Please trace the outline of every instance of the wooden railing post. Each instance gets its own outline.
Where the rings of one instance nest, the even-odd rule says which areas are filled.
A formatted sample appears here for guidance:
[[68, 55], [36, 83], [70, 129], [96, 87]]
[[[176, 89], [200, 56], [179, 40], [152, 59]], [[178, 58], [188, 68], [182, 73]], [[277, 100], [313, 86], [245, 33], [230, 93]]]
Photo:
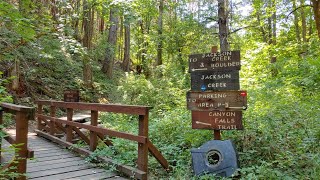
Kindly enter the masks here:
[[[37, 128], [38, 130], [42, 130], [43, 129], [42, 125], [41, 118], [37, 118]], [[40, 104], [38, 104], [38, 111], [37, 109], [38, 113], [38, 114], [42, 114], [43, 112], [43, 106]]]
[[[55, 125], [54, 121], [51, 120], [50, 123], [50, 134], [53, 135], [55, 134]], [[50, 115], [51, 117], [55, 117], [56, 113], [56, 107], [55, 106], [51, 106], [50, 109]]]
[[[17, 148], [19, 149], [17, 163], [18, 161], [17, 168], [17, 172], [20, 173], [24, 173], [26, 172], [27, 160], [28, 155], [27, 144], [28, 125], [28, 121], [27, 114], [23, 112], [17, 112], [16, 115], [16, 139], [15, 143], [20, 145]], [[22, 176], [16, 179], [22, 180], [24, 180], [27, 178], [24, 176]]]
[[[0, 103], [0, 107], [3, 109], [0, 109], [0, 123], [2, 126], [3, 116], [3, 111], [6, 113], [14, 114], [15, 116], [16, 128], [15, 137], [7, 133], [7, 137], [4, 138], [11, 144], [17, 146], [14, 146], [15, 150], [15, 155], [12, 161], [3, 167], [4, 168], [9, 170], [10, 171], [18, 173], [20, 176], [15, 179], [20, 180], [24, 180], [26, 179], [25, 172], [26, 174], [27, 160], [28, 157], [33, 157], [33, 151], [29, 151], [27, 147], [28, 135], [28, 120], [30, 119], [34, 119], [34, 110], [33, 108], [7, 103]], [[10, 167], [17, 167], [14, 169], [9, 169], [7, 168], [12, 168]]]
[[[147, 173], [148, 171], [148, 146], [147, 142], [145, 143], [138, 143], [138, 169]], [[146, 114], [144, 115], [139, 115], [139, 136], [143, 136], [147, 138], [148, 138], [148, 115], [149, 111], [150, 110], [146, 109]]]
[[[72, 126], [66, 125], [66, 133], [67, 131], [66, 136], [67, 134], [66, 141], [68, 142], [72, 142], [73, 139]], [[67, 108], [67, 121], [72, 121], [73, 113], [73, 109], [69, 108]]]
[[[97, 135], [98, 134], [92, 131], [90, 131], [90, 150], [93, 151], [97, 148], [98, 140]], [[97, 126], [98, 124], [98, 111], [91, 111], [91, 125], [93, 126]]]

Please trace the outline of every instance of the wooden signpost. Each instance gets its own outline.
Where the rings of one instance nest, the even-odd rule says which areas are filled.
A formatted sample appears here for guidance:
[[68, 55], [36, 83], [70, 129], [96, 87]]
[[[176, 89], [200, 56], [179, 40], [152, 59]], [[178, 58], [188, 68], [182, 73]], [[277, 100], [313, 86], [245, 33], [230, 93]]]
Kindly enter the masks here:
[[240, 56], [240, 51], [234, 51], [216, 52], [216, 48], [213, 48], [212, 53], [194, 54], [189, 56], [189, 71], [191, 74], [191, 91], [187, 92], [187, 108], [191, 110], [192, 118], [192, 129], [210, 129], [214, 130], [215, 139], [221, 139], [220, 130], [239, 130], [243, 129], [242, 120], [242, 111], [247, 108], [247, 91], [240, 91], [239, 74], [239, 70], [241, 69]]

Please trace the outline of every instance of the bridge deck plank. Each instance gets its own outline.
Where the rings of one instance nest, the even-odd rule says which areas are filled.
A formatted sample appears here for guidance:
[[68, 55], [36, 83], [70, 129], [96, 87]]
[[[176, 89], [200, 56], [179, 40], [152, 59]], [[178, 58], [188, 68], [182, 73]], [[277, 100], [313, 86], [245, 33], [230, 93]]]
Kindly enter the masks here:
[[28, 160], [27, 165], [27, 175], [28, 179], [33, 180], [43, 179], [50, 180], [66, 179], [73, 180], [81, 180], [110, 179], [116, 179], [120, 180], [125, 179], [113, 172], [107, 171], [104, 169], [97, 167], [93, 164], [86, 162], [84, 158], [79, 156], [72, 152], [52, 142], [37, 136], [33, 133], [28, 133], [28, 147], [34, 151], [34, 158]]

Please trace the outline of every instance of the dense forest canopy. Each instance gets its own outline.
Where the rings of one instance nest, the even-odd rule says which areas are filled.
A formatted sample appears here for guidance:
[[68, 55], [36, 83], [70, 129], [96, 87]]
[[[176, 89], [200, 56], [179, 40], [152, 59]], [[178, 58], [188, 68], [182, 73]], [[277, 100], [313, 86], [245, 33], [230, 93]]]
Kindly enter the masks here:
[[[212, 138], [212, 132], [208, 130], [192, 130], [190, 113], [186, 108], [186, 93], [190, 88], [190, 76], [188, 72], [188, 54], [211, 52], [211, 46], [219, 46], [221, 50], [241, 50], [241, 89], [248, 91], [248, 109], [244, 114], [244, 131], [222, 131], [222, 139], [232, 139], [237, 147], [241, 167], [239, 170], [240, 178], [249, 179], [315, 179], [320, 176], [320, 92], [320, 0], [248, 0], [244, 1], [234, 0], [74, 0], [0, 0], [0, 98], [1, 102], [13, 102], [19, 104], [33, 105], [35, 99], [52, 99], [61, 100], [65, 89], [79, 89], [81, 93], [81, 101], [107, 103], [115, 103], [149, 105], [154, 107], [150, 116], [150, 137], [168, 159], [174, 170], [168, 174], [159, 170], [157, 163], [151, 163], [151, 173], [156, 178], [188, 179], [192, 178], [191, 167], [190, 148], [199, 146]], [[137, 148], [134, 144], [130, 145], [119, 140], [115, 149], [100, 148], [96, 152], [112, 156], [116, 154], [119, 161], [130, 164], [134, 156], [123, 151]], [[128, 116], [102, 114], [100, 118], [107, 126], [126, 131], [134, 131], [126, 124], [133, 123]], [[224, 5], [224, 13], [218, 13], [220, 6]], [[226, 27], [222, 33], [221, 26], [224, 22]]]

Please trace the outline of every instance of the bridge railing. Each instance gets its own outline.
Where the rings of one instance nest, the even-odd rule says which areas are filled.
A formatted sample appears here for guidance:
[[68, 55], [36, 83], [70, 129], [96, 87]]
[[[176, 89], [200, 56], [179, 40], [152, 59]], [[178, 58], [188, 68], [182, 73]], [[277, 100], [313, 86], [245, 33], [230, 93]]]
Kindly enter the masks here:
[[[28, 120], [34, 120], [34, 108], [23, 106], [7, 103], [0, 103], [0, 125], [4, 124], [3, 123], [3, 117], [4, 113], [9, 113], [15, 115], [16, 129], [15, 136], [11, 136], [10, 134], [5, 132], [6, 136], [3, 138], [15, 147], [15, 153], [12, 160], [2, 167], [2, 169], [7, 169], [13, 167], [17, 167], [11, 170], [22, 175], [15, 179], [21, 180], [25, 180], [27, 176], [25, 176], [27, 164], [27, 158], [33, 158], [33, 151], [28, 150], [28, 138], [27, 140], [28, 132]], [[0, 149], [2, 149], [1, 146], [2, 143], [0, 143]], [[1, 162], [1, 156], [0, 157]], [[0, 154], [1, 155], [1, 150]]]
[[[132, 177], [139, 179], [147, 179], [148, 167], [148, 152], [150, 152], [167, 171], [169, 166], [167, 161], [160, 152], [150, 141], [148, 137], [149, 111], [150, 107], [146, 106], [119, 105], [111, 104], [86, 103], [78, 102], [65, 102], [59, 101], [37, 100], [38, 107], [37, 118], [38, 123], [37, 134], [43, 136], [66, 147], [72, 147], [71, 149], [79, 153], [86, 155], [91, 155], [93, 151], [97, 148], [98, 139], [101, 139], [106, 145], [112, 145], [111, 141], [106, 140], [105, 136], [125, 139], [137, 142], [138, 146], [137, 169], [135, 168], [120, 164], [115, 162], [111, 159], [103, 157], [98, 157], [98, 160], [113, 164], [120, 171]], [[138, 115], [138, 119], [139, 123], [138, 127], [138, 135], [125, 132], [121, 132], [97, 126], [98, 124], [98, 116], [99, 112], [104, 112], [119, 113], [133, 115]], [[90, 125], [73, 121], [73, 117], [75, 110], [90, 111], [91, 113], [91, 120]], [[90, 147], [90, 151], [83, 148], [80, 148], [73, 146], [74, 133], [76, 134]], [[62, 118], [56, 118], [56, 112], [57, 108], [61, 108], [66, 110], [67, 114], [66, 120]], [[50, 115], [45, 115], [44, 110], [44, 106], [49, 106]], [[66, 141], [57, 136], [63, 132], [66, 136]], [[88, 136], [79, 129], [86, 129], [90, 131]]]

